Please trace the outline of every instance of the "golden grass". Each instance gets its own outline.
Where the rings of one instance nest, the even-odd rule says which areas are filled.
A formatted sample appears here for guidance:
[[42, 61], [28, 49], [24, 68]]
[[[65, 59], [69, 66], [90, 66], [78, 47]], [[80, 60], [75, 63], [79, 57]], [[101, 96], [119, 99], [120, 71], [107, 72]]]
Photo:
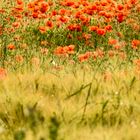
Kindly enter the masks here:
[[[108, 140], [112, 139], [113, 140], [124, 139], [128, 140], [134, 139], [139, 137], [139, 126], [140, 119], [139, 115], [140, 111], [140, 96], [139, 98], [140, 90], [140, 78], [136, 75], [134, 71], [124, 70], [123, 69], [121, 73], [116, 71], [109, 73], [109, 77], [106, 77], [106, 74], [92, 70], [86, 64], [83, 69], [80, 67], [68, 69], [66, 68], [60, 71], [55, 70], [50, 72], [49, 71], [43, 72], [39, 70], [33, 73], [23, 73], [9, 74], [6, 79], [2, 80], [0, 84], [0, 111], [1, 129], [5, 132], [1, 132], [1, 139], [5, 139], [10, 140], [14, 137], [15, 132], [21, 130], [25, 131], [26, 136], [26, 140], [30, 140], [39, 139], [39, 137], [49, 137], [49, 120], [53, 115], [60, 121], [60, 125], [58, 137], [68, 140], [73, 139], [71, 140], [81, 139], [79, 140], [97, 139], [101, 140], [105, 139]], [[45, 120], [43, 124], [38, 123], [34, 128], [38, 133], [34, 134], [32, 128], [29, 127], [30, 121], [29, 117], [30, 111], [27, 109], [36, 105], [36, 111], [40, 111]], [[24, 117], [22, 115], [19, 108], [18, 107], [22, 106]], [[90, 95], [87, 99], [87, 96], [90, 91]], [[76, 68], [76, 73], [72, 72]], [[40, 121], [36, 118], [36, 123]], [[89, 92], [90, 84], [91, 82], [91, 88]], [[17, 115], [16, 110], [20, 113]], [[25, 121], [27, 118], [28, 122]], [[2, 117], [5, 116], [5, 119]]]

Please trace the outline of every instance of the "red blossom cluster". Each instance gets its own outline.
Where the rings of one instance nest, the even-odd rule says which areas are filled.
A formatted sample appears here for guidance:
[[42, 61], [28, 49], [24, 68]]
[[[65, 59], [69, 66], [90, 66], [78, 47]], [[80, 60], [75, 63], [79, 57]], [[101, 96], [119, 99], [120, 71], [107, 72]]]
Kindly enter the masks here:
[[75, 46], [74, 45], [71, 45], [67, 46], [63, 46], [65, 47], [60, 46], [55, 49], [54, 52], [55, 55], [61, 55], [74, 54], [74, 50]]
[[[9, 43], [6, 47], [7, 50], [12, 53], [17, 49], [27, 50], [28, 42], [27, 40], [20, 43], [23, 38], [25, 38], [27, 29], [34, 32], [32, 34], [34, 39], [38, 39], [37, 47], [43, 47], [38, 49], [41, 53], [46, 55], [49, 51], [49, 47], [54, 45], [53, 51], [55, 55], [60, 56], [69, 56], [77, 54], [76, 56], [79, 61], [82, 62], [89, 60], [90, 58], [94, 60], [98, 58], [103, 58], [105, 54], [105, 50], [109, 51], [106, 54], [110, 57], [117, 55], [124, 59], [126, 55], [124, 51], [125, 46], [130, 46], [130, 49], [137, 51], [140, 45], [140, 39], [138, 35], [136, 36], [133, 35], [129, 41], [124, 37], [125, 31], [125, 27], [131, 27], [131, 30], [134, 29], [134, 31], [138, 33], [140, 29], [138, 18], [135, 14], [140, 12], [140, 4], [138, 0], [133, 0], [121, 1], [119, 2], [115, 0], [97, 0], [93, 1], [89, 0], [63, 0], [56, 2], [49, 0], [33, 0], [30, 2], [26, 3], [22, 0], [16, 0], [15, 5], [10, 7], [9, 11], [6, 14], [6, 9], [0, 9], [0, 14], [6, 15], [3, 23], [7, 23], [7, 28], [4, 24], [0, 24], [0, 36], [4, 34], [4, 33], [12, 38], [8, 43]], [[54, 36], [55, 32], [60, 29], [60, 35], [62, 30], [67, 32], [64, 35], [64, 42], [67, 44], [75, 44], [73, 45], [68, 45], [58, 46], [58, 44], [61, 44], [61, 37], [55, 45], [55, 39], [58, 35]], [[16, 55], [15, 58], [18, 63], [24, 61], [22, 55]], [[20, 32], [21, 33], [25, 34], [20, 36]], [[46, 37], [50, 36], [50, 40]], [[134, 14], [135, 18], [132, 18]], [[76, 49], [78, 45], [79, 49]], [[75, 43], [79, 42], [79, 44]], [[17, 44], [21, 44], [18, 46]]]
[[83, 62], [89, 60], [90, 58], [94, 60], [98, 59], [96, 58], [101, 58], [105, 55], [104, 54], [103, 50], [99, 49], [95, 50], [97, 51], [92, 51], [94, 52], [89, 51], [83, 54], [81, 54], [78, 56], [78, 60], [81, 62]]

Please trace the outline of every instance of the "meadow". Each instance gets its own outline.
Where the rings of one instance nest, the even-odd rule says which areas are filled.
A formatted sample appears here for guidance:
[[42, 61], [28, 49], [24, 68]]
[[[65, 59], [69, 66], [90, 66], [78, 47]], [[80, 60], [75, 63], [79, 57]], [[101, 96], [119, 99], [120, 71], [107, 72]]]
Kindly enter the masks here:
[[139, 131], [140, 129], [140, 0], [12, 0], [1, 0], [0, 3], [0, 140], [92, 140], [140, 140], [140, 135]]

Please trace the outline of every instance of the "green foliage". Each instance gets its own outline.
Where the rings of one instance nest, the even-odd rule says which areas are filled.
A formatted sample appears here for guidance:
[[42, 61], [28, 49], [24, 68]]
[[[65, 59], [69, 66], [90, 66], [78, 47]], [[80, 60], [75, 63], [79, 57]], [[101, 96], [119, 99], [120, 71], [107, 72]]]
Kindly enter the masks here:
[[60, 123], [56, 116], [54, 116], [50, 118], [49, 132], [49, 134], [50, 140], [58, 140], [58, 138], [59, 132], [58, 134], [59, 131]]

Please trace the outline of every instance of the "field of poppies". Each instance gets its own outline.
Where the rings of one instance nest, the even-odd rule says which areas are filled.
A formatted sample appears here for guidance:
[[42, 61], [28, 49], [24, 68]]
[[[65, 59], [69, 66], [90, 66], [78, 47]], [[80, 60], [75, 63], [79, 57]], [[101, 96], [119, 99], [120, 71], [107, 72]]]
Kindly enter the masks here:
[[140, 130], [140, 0], [1, 0], [0, 3], [0, 140], [92, 140], [138, 140], [140, 137], [139, 129]]

